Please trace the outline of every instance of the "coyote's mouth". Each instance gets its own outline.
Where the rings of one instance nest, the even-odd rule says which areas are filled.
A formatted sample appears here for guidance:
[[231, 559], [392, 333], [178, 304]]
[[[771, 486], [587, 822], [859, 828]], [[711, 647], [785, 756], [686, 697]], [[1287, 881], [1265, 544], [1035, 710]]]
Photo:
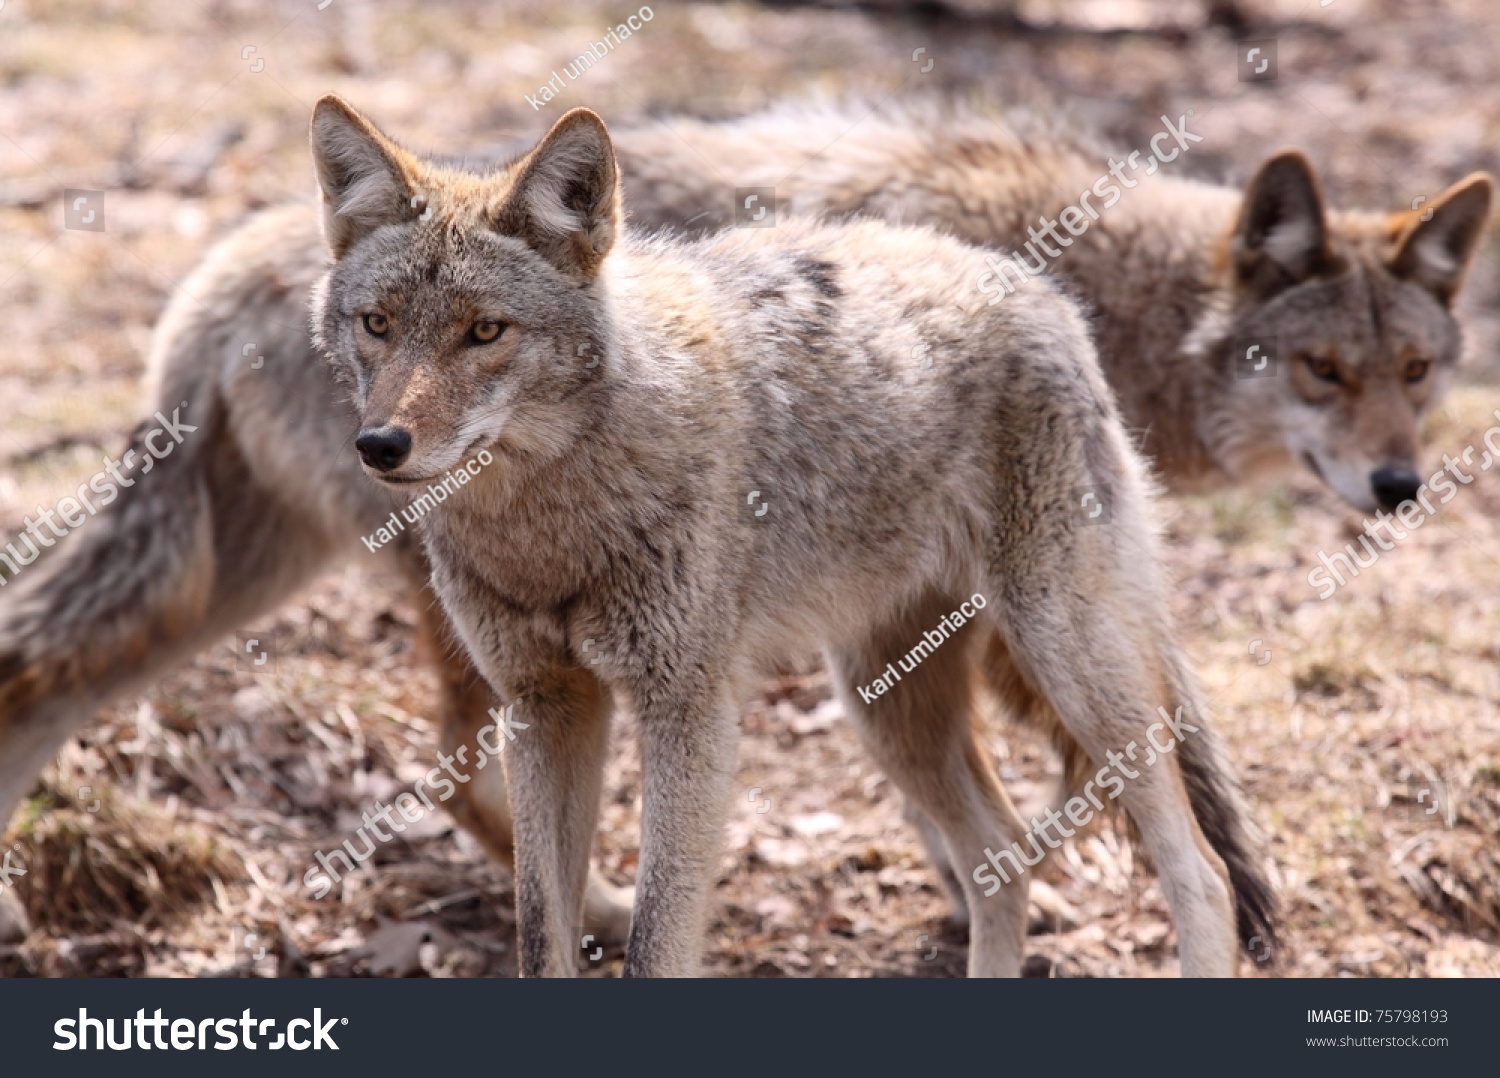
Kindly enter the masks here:
[[[394, 475], [377, 471], [366, 466], [364, 469], [367, 475], [381, 483], [395, 487], [401, 487], [441, 481], [451, 470], [441, 470], [432, 474], [415, 476], [409, 475]], [[490, 436], [482, 434], [469, 443], [459, 455], [452, 467], [456, 468], [473, 459], [492, 444]]]
[[373, 478], [382, 483], [395, 486], [403, 486], [429, 482], [439, 477], [436, 476], [402, 477], [395, 477], [378, 473], [367, 469], [367, 473]]

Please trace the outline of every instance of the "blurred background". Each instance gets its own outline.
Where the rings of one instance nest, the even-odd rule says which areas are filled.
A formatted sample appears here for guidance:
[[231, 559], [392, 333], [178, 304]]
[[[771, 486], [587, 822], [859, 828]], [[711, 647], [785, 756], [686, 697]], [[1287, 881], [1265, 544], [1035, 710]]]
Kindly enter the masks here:
[[[1213, 0], [652, 3], [652, 19], [538, 111], [526, 98], [634, 9], [613, 4], [212, 0], [152, 4], [87, 0], [0, 0], [0, 533], [74, 488], [137, 421], [150, 328], [179, 282], [215, 240], [260, 208], [313, 193], [305, 130], [314, 100], [336, 90], [415, 150], [480, 154], [538, 134], [567, 107], [589, 105], [614, 125], [674, 114], [727, 118], [786, 100], [902, 101], [947, 97], [1050, 114], [1128, 150], [1189, 108], [1203, 139], [1175, 170], [1239, 186], [1266, 154], [1294, 145], [1310, 155], [1335, 206], [1401, 210], [1477, 168], [1500, 171], [1499, 11], [1491, 0]], [[15, 975], [514, 975], [511, 880], [444, 814], [413, 827], [321, 901], [300, 884], [314, 850], [336, 847], [377, 797], [387, 801], [435, 762], [434, 681], [414, 655], [415, 612], [393, 580], [352, 564], [255, 629], [276, 639], [275, 673], [241, 670], [230, 639], [138, 700], [110, 709], [66, 748], [6, 834], [27, 848], [29, 873], [13, 883], [33, 922], [25, 938], [0, 940], [0, 972]], [[1305, 578], [1316, 551], [1350, 542], [1362, 523], [1317, 485], [1166, 499], [1176, 616], [1272, 848], [1289, 923], [1281, 970], [1299, 976], [1500, 976], [1499, 484], [1491, 472], [1331, 601], [1318, 603]], [[820, 672], [777, 679], [749, 711], [707, 953], [709, 973], [776, 976], [956, 975], [964, 969], [964, 933], [944, 922], [945, 901], [889, 784], [861, 753]], [[1044, 931], [1031, 937], [1027, 972], [1038, 977], [1173, 974], [1176, 946], [1160, 888], [1133, 858], [1123, 830], [1104, 826], [1036, 870], [1054, 894]], [[1462, 300], [1470, 347], [1463, 380], [1429, 426], [1429, 455], [1461, 451], [1497, 421], [1496, 304], [1500, 245], [1491, 237]], [[608, 876], [624, 884], [634, 873], [639, 767], [628, 722], [617, 727], [597, 854]], [[988, 737], [1013, 797], [1033, 797], [1056, 767], [1049, 752], [995, 718]], [[64, 189], [106, 191], [104, 232], [63, 228]], [[1279, 77], [1267, 83], [1238, 80], [1238, 41], [1275, 41]]]

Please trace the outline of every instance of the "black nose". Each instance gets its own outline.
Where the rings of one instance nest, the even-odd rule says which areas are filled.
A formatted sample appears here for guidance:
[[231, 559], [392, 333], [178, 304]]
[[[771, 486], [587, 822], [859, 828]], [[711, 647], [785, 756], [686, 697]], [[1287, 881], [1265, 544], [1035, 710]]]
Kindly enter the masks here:
[[398, 468], [406, 459], [411, 449], [411, 435], [399, 427], [385, 426], [362, 430], [356, 440], [355, 445], [366, 465], [382, 472], [388, 472]]
[[1421, 479], [1409, 468], [1402, 466], [1387, 466], [1374, 471], [1370, 477], [1373, 491], [1380, 506], [1389, 511], [1395, 511], [1403, 502], [1416, 499], [1421, 487]]

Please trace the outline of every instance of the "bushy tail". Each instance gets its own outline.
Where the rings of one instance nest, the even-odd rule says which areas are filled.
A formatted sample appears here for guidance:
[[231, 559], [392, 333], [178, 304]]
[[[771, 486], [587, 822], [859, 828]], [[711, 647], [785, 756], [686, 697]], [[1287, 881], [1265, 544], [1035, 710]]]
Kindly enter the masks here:
[[[329, 547], [321, 533], [253, 480], [230, 429], [225, 403], [209, 372], [189, 370], [172, 390], [162, 414], [176, 423], [176, 402], [186, 400], [180, 411], [182, 441], [151, 433], [163, 425], [154, 415], [130, 436], [131, 466], [118, 469], [128, 483], [107, 506], [107, 493], [97, 492], [98, 511], [0, 587], [0, 830], [37, 775], [76, 728], [112, 699], [149, 687], [220, 636], [274, 608], [328, 559]], [[160, 452], [170, 443], [172, 451], [158, 459], [150, 455], [151, 443]]]
[[[1174, 651], [1164, 656], [1171, 688], [1199, 729], [1179, 741], [1173, 752], [1183, 776], [1191, 809], [1208, 843], [1226, 865], [1236, 911], [1237, 931], [1243, 947], [1259, 964], [1272, 965], [1277, 955], [1277, 901], [1263, 866], [1262, 847], [1236, 779], [1217, 736], [1206, 721], [1196, 680]], [[986, 658], [990, 682], [1011, 716], [1049, 735], [1064, 761], [1064, 774], [1048, 799], [1051, 809], [1061, 816], [1066, 802], [1080, 790], [1098, 767], [1060, 721], [1054, 711], [1017, 673], [1004, 657], [1002, 645], [996, 637]], [[1135, 825], [1126, 818], [1133, 836]]]
[[1192, 809], [1205, 838], [1227, 867], [1234, 898], [1238, 932], [1243, 947], [1258, 963], [1271, 965], [1279, 953], [1277, 933], [1279, 912], [1276, 897], [1265, 870], [1262, 839], [1254, 825], [1236, 777], [1219, 740], [1200, 707], [1201, 696], [1195, 679], [1178, 654], [1167, 656], [1168, 672], [1179, 700], [1192, 701], [1197, 731], [1179, 740], [1176, 753]]
[[[56, 697], [98, 701], [150, 675], [152, 654], [198, 625], [210, 600], [214, 576], [213, 527], [204, 461], [218, 422], [216, 402], [210, 399], [190, 402], [181, 421], [198, 427], [174, 444], [169, 437], [154, 439], [157, 449], [172, 445], [169, 455], [153, 459], [143, 439], [160, 424], [152, 417], [131, 435], [132, 467], [118, 467], [128, 486], [116, 483], [117, 496], [72, 532], [53, 540], [56, 545], [0, 588], [0, 725], [21, 722], [36, 703]], [[19, 536], [15, 544], [25, 553], [27, 541]], [[108, 492], [90, 496], [101, 503]]]

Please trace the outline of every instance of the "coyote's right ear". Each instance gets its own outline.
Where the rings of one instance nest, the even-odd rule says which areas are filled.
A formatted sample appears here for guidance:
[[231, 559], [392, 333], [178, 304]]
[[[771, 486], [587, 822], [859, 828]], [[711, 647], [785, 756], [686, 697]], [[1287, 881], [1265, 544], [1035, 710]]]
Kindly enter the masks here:
[[612, 144], [602, 120], [589, 109], [577, 108], [561, 117], [538, 146], [519, 164], [513, 185], [493, 221], [497, 231], [520, 238], [565, 274], [586, 281], [593, 279], [618, 235], [621, 217], [618, 172]]
[[1308, 160], [1300, 151], [1285, 151], [1268, 159], [1247, 186], [1236, 228], [1231, 241], [1231, 253], [1239, 281], [1263, 298], [1315, 276], [1337, 272], [1343, 265], [1333, 251], [1320, 188]]
[[383, 135], [374, 126], [335, 94], [319, 99], [311, 120], [311, 144], [315, 167], [322, 194], [324, 235], [336, 258], [344, 255], [357, 241], [380, 226], [411, 219], [412, 170], [409, 156]]
[[1389, 263], [1395, 273], [1426, 288], [1446, 304], [1451, 303], [1478, 248], [1487, 225], [1494, 197], [1494, 179], [1486, 173], [1474, 173], [1446, 190], [1427, 203], [1395, 218], [1400, 228]]

